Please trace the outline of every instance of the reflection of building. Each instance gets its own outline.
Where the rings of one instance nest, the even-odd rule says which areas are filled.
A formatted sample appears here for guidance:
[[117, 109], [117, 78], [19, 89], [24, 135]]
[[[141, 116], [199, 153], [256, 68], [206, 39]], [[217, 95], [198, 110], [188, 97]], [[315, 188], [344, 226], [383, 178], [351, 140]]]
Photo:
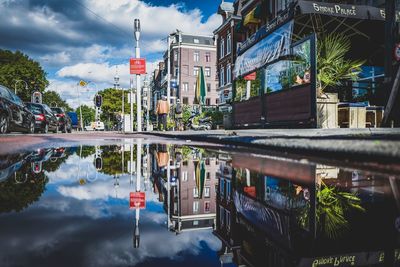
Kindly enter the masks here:
[[[342, 260], [341, 266], [396, 266], [390, 258], [390, 253], [397, 254], [398, 236], [393, 223], [400, 214], [391, 196], [390, 186], [398, 188], [398, 181], [389, 183], [387, 178], [358, 171], [350, 171], [328, 166], [304, 164], [300, 162], [266, 157], [249, 157], [245, 155], [235, 154], [230, 157], [219, 154], [220, 169], [218, 173], [217, 218], [214, 234], [222, 241], [222, 248], [219, 252], [221, 263], [235, 263], [236, 265], [259, 266], [334, 266], [333, 262]], [[342, 213], [344, 220], [336, 220], [340, 213], [333, 214], [334, 218], [329, 217], [329, 209], [342, 209], [327, 203], [327, 197], [334, 203], [346, 194], [351, 198], [355, 198], [365, 211], [349, 207], [347, 211]], [[326, 263], [330, 260], [332, 264]]]
[[182, 161], [179, 168], [171, 169], [171, 178], [176, 180], [175, 184], [171, 187], [171, 220], [173, 230], [179, 233], [186, 230], [213, 228], [215, 223], [216, 209], [215, 205], [216, 191], [215, 193], [216, 178], [216, 174], [218, 167], [218, 160], [214, 157], [203, 156], [198, 158], [190, 157]]

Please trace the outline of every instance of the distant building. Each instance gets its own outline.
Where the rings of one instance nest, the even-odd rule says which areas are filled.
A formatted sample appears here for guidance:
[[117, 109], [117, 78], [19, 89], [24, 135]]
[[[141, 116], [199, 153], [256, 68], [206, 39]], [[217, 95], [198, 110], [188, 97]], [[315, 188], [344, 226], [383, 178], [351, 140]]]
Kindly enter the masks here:
[[[171, 95], [172, 102], [179, 98], [183, 104], [193, 105], [195, 96], [196, 80], [201, 67], [203, 69], [207, 88], [205, 105], [218, 105], [217, 85], [216, 64], [216, 47], [212, 36], [192, 35], [177, 31], [171, 34], [172, 41], [170, 45], [171, 50], [170, 55]], [[162, 91], [166, 96], [167, 88], [167, 82], [168, 50], [164, 55], [164, 61], [165, 67], [161, 75], [161, 83]]]

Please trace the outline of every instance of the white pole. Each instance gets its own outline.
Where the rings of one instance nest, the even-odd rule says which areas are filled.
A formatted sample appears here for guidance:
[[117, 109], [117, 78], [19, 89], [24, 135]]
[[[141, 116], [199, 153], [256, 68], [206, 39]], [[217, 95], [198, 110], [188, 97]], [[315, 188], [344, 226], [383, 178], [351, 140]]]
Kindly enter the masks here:
[[130, 130], [128, 131], [133, 132], [133, 101], [134, 103], [133, 98], [133, 79], [131, 75], [130, 82], [130, 86], [131, 92], [129, 98], [130, 96], [130, 127], [129, 125], [130, 129]]
[[142, 148], [141, 139], [139, 139], [137, 140], [136, 159], [136, 192], [140, 192], [141, 187], [140, 184], [142, 173], [141, 175], [142, 164], [142, 160], [141, 156], [142, 152]]
[[76, 86], [78, 94], [78, 102], [80, 110], [80, 121], [81, 131], [83, 131], [83, 126], [82, 111], [82, 106], [80, 100], [80, 92], [78, 88], [78, 83]]
[[172, 36], [168, 35], [168, 46], [167, 65], [168, 63], [167, 70], [167, 100], [169, 105], [170, 103], [170, 93], [171, 89], [170, 86], [171, 81], [171, 77], [170, 72], [171, 74], [170, 65], [171, 65], [170, 58], [171, 49], [170, 48], [171, 40], [170, 42], [171, 37]]
[[[137, 132], [141, 132], [142, 130], [142, 113], [141, 90], [141, 78], [140, 74], [137, 74], [136, 77], [136, 81], [137, 99]], [[139, 40], [137, 40], [136, 43], [136, 57], [137, 59], [140, 58], [140, 51], [139, 44]]]

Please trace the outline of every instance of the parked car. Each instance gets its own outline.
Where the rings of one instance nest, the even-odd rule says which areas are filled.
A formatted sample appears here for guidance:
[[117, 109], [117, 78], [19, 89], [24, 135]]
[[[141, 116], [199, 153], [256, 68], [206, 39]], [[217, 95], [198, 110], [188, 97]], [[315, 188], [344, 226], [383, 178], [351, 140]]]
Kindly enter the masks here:
[[55, 133], [59, 132], [58, 131], [58, 121], [55, 115], [52, 111], [48, 106], [44, 104], [30, 103], [26, 103], [26, 104], [30, 111], [34, 114], [35, 120], [35, 131], [39, 131], [43, 133], [49, 133], [47, 132], [52, 131]]
[[76, 112], [67, 112], [67, 113], [71, 120], [71, 124], [72, 128], [73, 129], [77, 130], [79, 128], [79, 124], [78, 117]]
[[0, 85], [0, 133], [3, 134], [12, 131], [19, 131], [29, 133], [33, 133], [34, 131], [35, 121], [34, 116], [20, 98], [7, 88]]
[[56, 116], [58, 121], [59, 127], [59, 131], [61, 131], [64, 133], [69, 132], [67, 133], [71, 133], [72, 129], [72, 126], [71, 119], [68, 115], [64, 110], [63, 108], [57, 107], [51, 107], [51, 109]]

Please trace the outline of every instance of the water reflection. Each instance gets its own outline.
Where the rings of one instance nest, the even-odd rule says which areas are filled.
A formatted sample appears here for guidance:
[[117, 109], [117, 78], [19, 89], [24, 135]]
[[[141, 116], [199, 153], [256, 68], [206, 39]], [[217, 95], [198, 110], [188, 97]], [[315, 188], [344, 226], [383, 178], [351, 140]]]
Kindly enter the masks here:
[[173, 144], [154, 144], [141, 140], [132, 140], [112, 145], [82, 146], [71, 148], [60, 147], [4, 156], [0, 158], [0, 232], [1, 266], [27, 265], [38, 266], [224, 266], [392, 266], [399, 265], [400, 234], [399, 201], [400, 194], [398, 177], [365, 171], [315, 164], [306, 161], [206, 149]]

